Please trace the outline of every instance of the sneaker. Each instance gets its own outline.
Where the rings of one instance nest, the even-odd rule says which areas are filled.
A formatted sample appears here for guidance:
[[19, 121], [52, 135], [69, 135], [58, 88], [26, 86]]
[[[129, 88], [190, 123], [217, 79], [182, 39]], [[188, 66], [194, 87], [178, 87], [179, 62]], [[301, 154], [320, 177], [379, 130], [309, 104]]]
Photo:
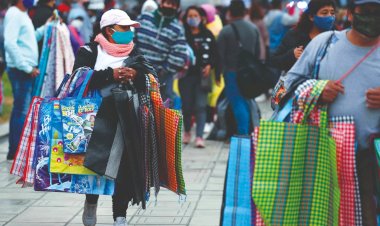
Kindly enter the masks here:
[[199, 137], [197, 137], [196, 140], [196, 147], [199, 148], [205, 148], [205, 146], [203, 138]]
[[126, 226], [128, 225], [125, 217], [117, 217], [116, 220], [113, 225], [116, 226]]
[[95, 226], [97, 221], [97, 215], [96, 217], [97, 208], [97, 204], [90, 204], [85, 201], [84, 209], [82, 217], [82, 221], [84, 225], [85, 226]]
[[204, 129], [204, 133], [210, 133], [212, 130], [214, 126], [214, 123], [210, 122], [212, 123], [206, 123]]
[[189, 144], [191, 140], [191, 133], [189, 132], [185, 132], [183, 138], [183, 144]]
[[256, 100], [254, 101], [259, 102], [263, 102], [267, 100], [267, 98], [265, 94], [262, 94], [254, 99]]

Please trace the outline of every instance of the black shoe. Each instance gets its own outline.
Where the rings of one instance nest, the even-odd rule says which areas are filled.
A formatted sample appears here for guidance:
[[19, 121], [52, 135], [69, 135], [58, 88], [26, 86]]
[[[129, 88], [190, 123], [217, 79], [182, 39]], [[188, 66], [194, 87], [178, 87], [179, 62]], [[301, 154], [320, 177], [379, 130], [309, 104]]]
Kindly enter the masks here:
[[9, 156], [8, 154], [7, 159], [9, 161], [13, 161], [14, 160], [14, 156]]

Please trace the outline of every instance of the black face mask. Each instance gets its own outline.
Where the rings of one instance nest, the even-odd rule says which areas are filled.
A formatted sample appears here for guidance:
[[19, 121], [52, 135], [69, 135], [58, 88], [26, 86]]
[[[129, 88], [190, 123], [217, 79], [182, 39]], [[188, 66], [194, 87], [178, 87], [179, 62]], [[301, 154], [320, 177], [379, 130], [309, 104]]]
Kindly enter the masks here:
[[167, 17], [171, 17], [175, 16], [175, 15], [177, 11], [176, 9], [164, 7], [160, 7], [160, 11], [163, 15], [163, 16]]
[[359, 32], [360, 33], [370, 38], [375, 38], [379, 36], [380, 36], [380, 17], [379, 15], [371, 14], [362, 14], [354, 13], [353, 16], [354, 17], [353, 22], [353, 28]]

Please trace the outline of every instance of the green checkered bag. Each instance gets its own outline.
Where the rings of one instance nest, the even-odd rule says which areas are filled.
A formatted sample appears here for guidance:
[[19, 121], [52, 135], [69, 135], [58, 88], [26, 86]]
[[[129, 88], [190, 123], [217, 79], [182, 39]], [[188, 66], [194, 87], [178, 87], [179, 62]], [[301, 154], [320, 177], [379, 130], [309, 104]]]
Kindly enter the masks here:
[[[329, 133], [326, 107], [321, 110], [320, 126], [309, 126], [306, 122], [310, 113], [316, 105], [317, 97], [315, 102], [307, 103], [301, 124], [267, 121], [261, 121], [259, 130], [252, 193], [255, 204], [265, 225], [338, 225], [340, 194], [337, 175], [335, 142]], [[312, 95], [319, 97], [325, 84], [318, 84], [323, 86], [313, 88]]]

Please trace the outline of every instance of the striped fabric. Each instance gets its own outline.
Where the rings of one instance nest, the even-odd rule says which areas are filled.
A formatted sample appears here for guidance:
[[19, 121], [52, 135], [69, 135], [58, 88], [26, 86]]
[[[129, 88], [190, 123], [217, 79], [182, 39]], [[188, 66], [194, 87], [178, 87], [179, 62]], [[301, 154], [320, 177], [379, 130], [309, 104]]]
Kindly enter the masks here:
[[140, 28], [136, 29], [136, 43], [138, 47], [144, 55], [155, 67], [157, 71], [161, 71], [162, 69], [173, 74], [183, 69], [188, 57], [187, 46], [182, 26], [179, 24], [178, 20], [173, 20], [168, 26], [157, 27], [155, 23], [155, 16], [151, 13], [145, 13], [140, 16], [138, 20], [141, 24]]
[[251, 225], [252, 219], [251, 186], [251, 179], [250, 181], [251, 173], [250, 167], [251, 157], [251, 141], [249, 137], [232, 137], [231, 139], [230, 148], [226, 178], [225, 193], [225, 206], [223, 210], [222, 226], [228, 226]]
[[154, 111], [154, 116], [156, 123], [156, 129], [158, 148], [158, 160], [159, 176], [161, 185], [178, 194], [182, 195], [186, 195], [186, 192], [182, 169], [182, 145], [181, 141], [182, 133], [182, 117], [181, 112], [164, 107], [159, 91], [159, 86], [157, 81], [152, 74], [150, 77], [150, 96]]
[[31, 164], [33, 159], [34, 158], [30, 158], [31, 144], [36, 145], [30, 140], [35, 139], [36, 134], [33, 131], [35, 124], [36, 117], [35, 116], [35, 110], [36, 105], [40, 104], [42, 98], [34, 97], [30, 105], [25, 122], [24, 123], [23, 129], [19, 143], [16, 153], [15, 159], [13, 162], [10, 173], [20, 177], [19, 183], [25, 184], [26, 183], [31, 183], [34, 181], [30, 177]]

